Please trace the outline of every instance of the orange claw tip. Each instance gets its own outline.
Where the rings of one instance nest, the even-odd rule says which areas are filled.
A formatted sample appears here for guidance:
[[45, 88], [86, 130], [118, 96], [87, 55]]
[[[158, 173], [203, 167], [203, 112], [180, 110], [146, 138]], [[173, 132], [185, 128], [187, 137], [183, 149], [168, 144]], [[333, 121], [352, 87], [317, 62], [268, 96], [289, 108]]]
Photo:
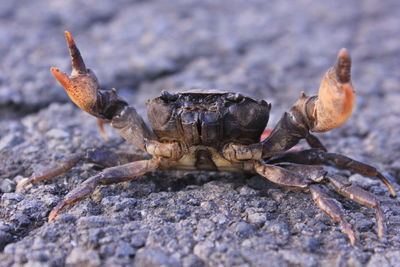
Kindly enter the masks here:
[[72, 36], [69, 31], [65, 31], [65, 35], [70, 53], [72, 62], [72, 76], [74, 76], [80, 74], [86, 74], [87, 70], [84, 62], [82, 58], [79, 50], [76, 45]]
[[56, 68], [55, 67], [51, 67], [50, 70], [53, 75], [61, 85], [65, 88], [67, 88], [67, 87], [71, 82], [68, 76], [65, 74], [61, 72]]
[[65, 31], [64, 34], [65, 32], [65, 36], [69, 44], [73, 43], [74, 42], [72, 36], [69, 31]]

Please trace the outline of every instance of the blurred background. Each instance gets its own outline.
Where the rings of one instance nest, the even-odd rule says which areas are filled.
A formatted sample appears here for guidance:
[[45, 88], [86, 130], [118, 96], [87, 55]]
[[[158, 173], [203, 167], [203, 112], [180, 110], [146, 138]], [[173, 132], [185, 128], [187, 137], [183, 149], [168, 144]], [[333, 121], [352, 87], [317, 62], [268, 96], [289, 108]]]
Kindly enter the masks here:
[[[303, 89], [308, 94], [316, 94], [323, 75], [334, 62], [339, 48], [348, 47], [353, 59], [352, 76], [357, 95], [356, 107], [350, 120], [340, 128], [320, 136], [331, 151], [341, 152], [379, 167], [395, 181], [400, 181], [400, 88], [400, 4], [399, 0], [331, 1], [234, 0], [226, 1], [203, 0], [151, 0], [147, 1], [113, 0], [104, 1], [18, 0], [19, 1], [0, 1], [0, 176], [0, 192], [5, 194], [14, 192], [16, 182], [31, 173], [31, 164], [57, 159], [60, 155], [103, 144], [94, 120], [74, 106], [49, 72], [51, 65], [70, 73], [70, 60], [64, 37], [64, 30], [70, 31], [80, 49], [87, 66], [94, 70], [104, 89], [118, 88], [120, 94], [136, 107], [142, 115], [146, 116], [145, 103], [164, 89], [177, 91], [196, 88], [214, 88], [237, 91], [272, 102], [270, 128], [280, 118], [281, 114], [291, 106]], [[21, 206], [3, 210], [4, 223], [17, 224], [10, 216], [23, 211]], [[127, 148], [110, 129], [112, 140], [108, 145], [120, 148]], [[36, 229], [31, 223], [23, 229], [29, 237], [29, 230]], [[81, 181], [77, 179], [75, 184], [63, 185], [66, 191]], [[46, 213], [37, 220], [44, 222]], [[49, 205], [45, 203], [43, 207], [48, 211]], [[370, 253], [363, 263], [370, 259]], [[25, 235], [17, 237], [22, 240]]]

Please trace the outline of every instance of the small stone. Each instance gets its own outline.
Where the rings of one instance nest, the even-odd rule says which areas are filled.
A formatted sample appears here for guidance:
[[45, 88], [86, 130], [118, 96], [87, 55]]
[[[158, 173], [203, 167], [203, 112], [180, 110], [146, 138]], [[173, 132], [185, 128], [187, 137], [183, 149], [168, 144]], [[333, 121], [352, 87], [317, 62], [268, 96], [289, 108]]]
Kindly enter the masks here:
[[32, 223], [29, 219], [29, 217], [23, 214], [18, 213], [13, 216], [12, 216], [11, 220], [15, 226], [16, 230], [20, 230], [26, 228], [32, 224]]
[[7, 179], [0, 179], [0, 191], [4, 193], [9, 193], [14, 192], [16, 187], [16, 183], [12, 180], [5, 178]]
[[11, 134], [6, 135], [2, 138], [0, 140], [0, 151], [6, 148], [11, 148], [23, 142], [24, 140], [23, 138], [19, 136], [14, 134], [15, 133], [11, 133]]
[[18, 194], [14, 193], [4, 193], [1, 198], [1, 202], [2, 206], [7, 206], [15, 204], [23, 200], [24, 199], [23, 195]]
[[122, 257], [131, 256], [135, 255], [135, 249], [127, 243], [125, 242], [121, 242], [116, 249], [115, 254], [118, 257]]
[[227, 217], [225, 215], [221, 214], [217, 214], [216, 216], [213, 216], [212, 220], [216, 223], [221, 225], [227, 222]]
[[242, 195], [250, 196], [251, 195], [256, 195], [257, 193], [257, 191], [247, 186], [242, 186], [239, 190], [239, 194]]
[[67, 213], [62, 213], [64, 214], [60, 214], [57, 216], [57, 220], [60, 222], [65, 223], [75, 223], [77, 219], [73, 214]]
[[86, 217], [83, 217], [77, 220], [77, 226], [78, 226], [85, 228], [92, 228], [101, 227], [105, 226], [108, 222], [108, 221], [105, 217], [99, 216], [90, 216]]
[[0, 221], [0, 231], [2, 231], [10, 233], [13, 231], [13, 227], [10, 225], [4, 222]]
[[[384, 256], [384, 255], [379, 254], [375, 254], [373, 255], [372, 255], [367, 265], [365, 266], [370, 267], [378, 266], [381, 267], [389, 267], [391, 266], [388, 261]], [[398, 262], [397, 263], [398, 265]]]
[[144, 246], [147, 238], [147, 233], [145, 232], [140, 232], [133, 234], [133, 235], [131, 239], [131, 242], [130, 242], [134, 247], [139, 248]]
[[243, 238], [247, 238], [251, 236], [253, 233], [253, 231], [252, 226], [245, 222], [238, 222], [233, 225], [234, 228], [233, 228], [237, 235]]
[[249, 222], [258, 226], [262, 226], [266, 221], [266, 215], [262, 213], [254, 212], [254, 211], [250, 209], [247, 213], [248, 213], [247, 217]]
[[5, 232], [0, 230], [0, 252], [9, 242], [10, 244], [13, 240], [13, 238], [11, 234]]
[[193, 250], [194, 254], [204, 260], [207, 260], [209, 256], [212, 252], [214, 249], [214, 245], [212, 242], [208, 241], [203, 241], [205, 242], [199, 242], [199, 243], [195, 245]]
[[205, 235], [210, 232], [214, 229], [214, 224], [211, 220], [207, 219], [200, 219], [200, 220], [197, 226], [197, 232], [201, 235]]
[[156, 267], [161, 266], [172, 267], [179, 266], [179, 263], [174, 259], [169, 256], [163, 251], [159, 249], [141, 249], [137, 251], [133, 265], [136, 266]]
[[304, 266], [311, 267], [318, 266], [316, 258], [310, 253], [305, 253], [294, 250], [286, 250], [284, 249], [279, 251], [280, 255], [282, 255], [283, 259], [287, 261], [292, 265], [299, 266]]
[[379, 184], [379, 180], [366, 177], [359, 174], [354, 174], [349, 177], [349, 181], [355, 184], [360, 186], [365, 189], [367, 189], [374, 185], [378, 185]]
[[394, 266], [399, 263], [400, 263], [400, 251], [398, 250], [393, 250], [395, 251], [390, 251], [385, 254], [385, 258], [388, 259], [388, 260], [392, 266]]
[[183, 260], [183, 267], [203, 267], [205, 266], [205, 262], [201, 259], [195, 255], [191, 254], [192, 255], [186, 256]]
[[82, 248], [78, 247], [73, 249], [66, 259], [66, 263], [67, 265], [80, 266], [84, 266], [91, 267], [100, 266], [101, 262], [98, 254], [93, 250], [85, 250]]
[[289, 228], [286, 222], [273, 221], [269, 221], [264, 224], [263, 229], [265, 229], [265, 230], [273, 233], [280, 236], [287, 237], [290, 235]]
[[46, 137], [57, 139], [64, 139], [69, 137], [69, 133], [63, 130], [59, 129], [53, 129], [51, 130], [46, 133]]

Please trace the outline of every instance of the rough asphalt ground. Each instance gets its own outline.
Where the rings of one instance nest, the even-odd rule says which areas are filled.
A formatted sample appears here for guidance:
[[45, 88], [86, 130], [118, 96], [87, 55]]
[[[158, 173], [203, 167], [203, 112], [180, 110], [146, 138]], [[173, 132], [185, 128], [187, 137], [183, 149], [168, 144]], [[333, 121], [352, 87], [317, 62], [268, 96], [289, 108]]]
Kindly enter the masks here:
[[396, 0], [334, 1], [327, 3], [306, 0], [298, 1], [212, 1], [132, 1], [124, 0], [94, 1], [37, 1], [0, 1], [0, 266], [98, 266], [106, 264], [118, 266], [205, 266], [400, 266], [400, 200], [393, 200], [379, 181], [343, 171], [339, 172], [379, 197], [387, 220], [387, 238], [381, 242], [376, 238], [374, 212], [332, 193], [343, 203], [347, 211], [346, 217], [357, 232], [358, 243], [353, 247], [336, 224], [314, 205], [311, 196], [282, 189], [257, 176], [248, 176], [219, 173], [152, 173], [132, 182], [100, 187], [91, 197], [82, 201], [61, 215], [52, 223], [47, 222], [48, 213], [66, 193], [99, 170], [94, 164], [80, 164], [67, 173], [47, 182], [36, 184], [23, 194], [15, 194], [15, 185], [21, 178], [31, 176], [33, 165], [52, 163], [68, 154], [94, 147], [141, 153], [125, 142], [110, 128], [111, 141], [104, 143], [97, 130], [95, 120], [74, 106], [49, 72], [50, 65], [69, 71], [71, 67], [62, 31], [69, 30], [74, 36], [88, 65], [95, 70], [104, 88], [114, 87], [145, 116], [145, 99], [155, 96], [163, 89], [215, 88], [234, 90], [269, 100], [273, 105], [270, 127], [291, 106], [302, 90], [315, 95], [323, 74], [334, 61], [336, 54], [341, 47], [348, 47], [353, 57], [353, 79], [357, 92], [357, 106], [351, 119], [340, 128], [319, 136], [331, 151], [339, 152], [376, 166], [390, 178], [399, 193], [400, 171], [400, 27], [400, 2]]

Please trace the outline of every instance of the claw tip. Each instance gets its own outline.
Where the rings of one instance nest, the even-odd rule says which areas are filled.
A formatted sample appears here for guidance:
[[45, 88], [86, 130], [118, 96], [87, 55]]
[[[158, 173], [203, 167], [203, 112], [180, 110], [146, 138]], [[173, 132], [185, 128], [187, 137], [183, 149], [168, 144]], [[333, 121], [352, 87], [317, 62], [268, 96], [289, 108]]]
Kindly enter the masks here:
[[347, 48], [344, 48], [340, 49], [340, 50], [338, 54], [338, 58], [344, 59], [342, 58], [349, 58], [349, 53]]
[[69, 45], [73, 43], [73, 39], [71, 34], [69, 34], [71, 33], [67, 31], [63, 32], [65, 33], [65, 36]]
[[53, 74], [59, 72], [59, 70], [57, 68], [53, 67], [51, 67], [50, 70]]

